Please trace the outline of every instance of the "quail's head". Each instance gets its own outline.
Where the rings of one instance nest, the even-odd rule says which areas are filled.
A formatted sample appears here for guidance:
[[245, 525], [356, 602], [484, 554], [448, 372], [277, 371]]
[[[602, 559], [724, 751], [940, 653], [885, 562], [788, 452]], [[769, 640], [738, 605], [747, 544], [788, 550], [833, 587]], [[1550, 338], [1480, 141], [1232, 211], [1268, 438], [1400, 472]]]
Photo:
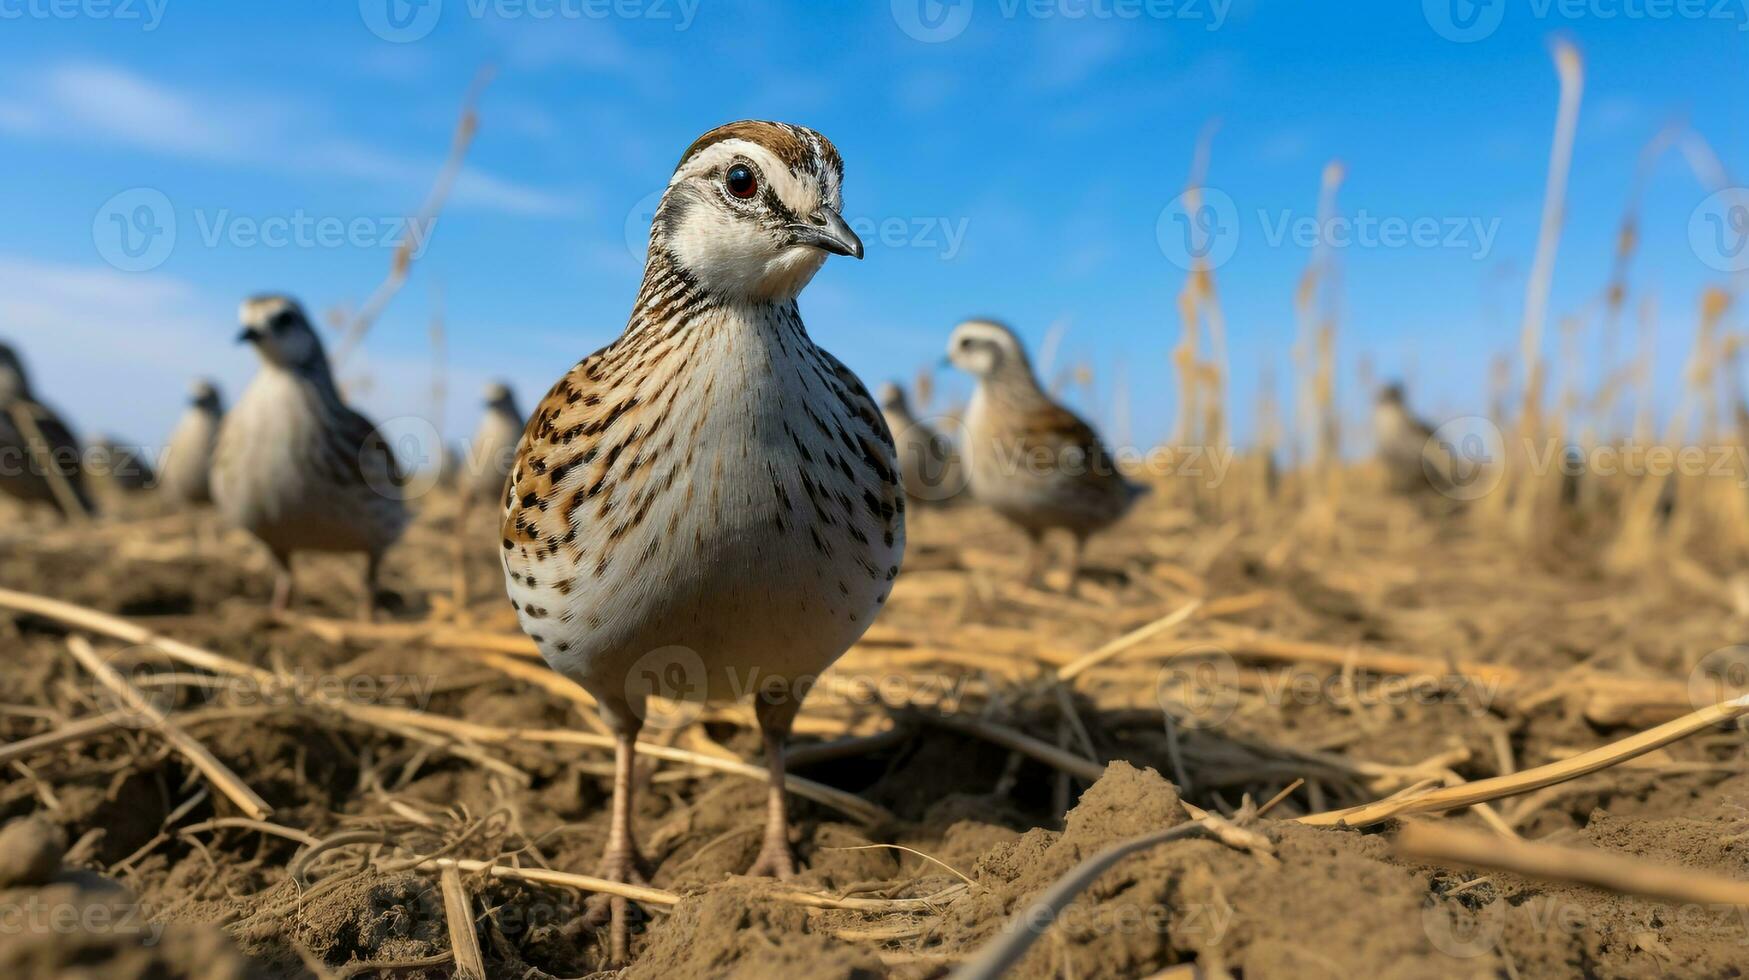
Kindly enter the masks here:
[[843, 163], [832, 142], [809, 128], [769, 122], [741, 121], [716, 128], [697, 139], [681, 158], [654, 216], [651, 246], [653, 256], [660, 250], [704, 289], [735, 299], [759, 302], [792, 299], [805, 287], [830, 254], [862, 258], [863, 244], [841, 216]]
[[214, 413], [220, 412], [222, 407], [222, 401], [219, 389], [215, 383], [208, 379], [197, 379], [190, 387], [190, 405], [202, 411]]
[[243, 330], [237, 339], [254, 347], [260, 357], [267, 363], [303, 374], [327, 374], [326, 352], [301, 306], [288, 296], [264, 295], [247, 299], [242, 303], [239, 315]]
[[508, 383], [497, 381], [487, 385], [484, 391], [484, 404], [489, 409], [510, 409], [514, 407], [514, 394]]
[[964, 322], [955, 328], [950, 337], [947, 358], [954, 366], [978, 378], [988, 377], [1007, 365], [1026, 365], [1025, 353], [1018, 339], [1010, 329], [994, 320], [973, 319]]

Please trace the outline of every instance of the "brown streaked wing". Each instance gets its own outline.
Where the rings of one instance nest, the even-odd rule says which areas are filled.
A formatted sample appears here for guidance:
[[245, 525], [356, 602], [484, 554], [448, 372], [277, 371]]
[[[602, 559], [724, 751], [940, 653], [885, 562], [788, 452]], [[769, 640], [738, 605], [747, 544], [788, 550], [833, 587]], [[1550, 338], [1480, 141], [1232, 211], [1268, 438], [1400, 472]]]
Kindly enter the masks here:
[[1073, 413], [1053, 403], [1046, 402], [1029, 410], [1017, 420], [1021, 446], [1029, 451], [1036, 446], [1050, 449], [1054, 452], [1066, 447], [1080, 449], [1086, 454], [1089, 461], [1109, 463], [1109, 455], [1099, 437], [1088, 424]]
[[612, 384], [596, 380], [614, 347], [609, 344], [578, 363], [549, 390], [530, 416], [518, 448], [506, 494], [502, 533], [505, 541], [538, 546], [544, 534], [554, 536], [548, 526], [561, 519], [566, 526], [574, 508], [554, 499], [557, 484], [593, 455], [616, 403], [606, 395]]
[[383, 486], [400, 487], [404, 482], [402, 473], [390, 445], [370, 420], [342, 404], [335, 403], [328, 406], [332, 414], [331, 449], [348, 462], [335, 470], [344, 478], [359, 486], [378, 488]]

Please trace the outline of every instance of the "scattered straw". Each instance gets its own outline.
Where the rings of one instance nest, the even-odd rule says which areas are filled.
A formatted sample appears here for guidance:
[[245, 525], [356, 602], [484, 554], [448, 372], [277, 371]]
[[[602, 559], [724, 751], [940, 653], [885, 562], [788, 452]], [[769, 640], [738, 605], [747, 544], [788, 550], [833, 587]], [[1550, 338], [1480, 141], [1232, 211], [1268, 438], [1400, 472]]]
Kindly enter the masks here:
[[1663, 901], [1715, 907], [1722, 906], [1749, 907], [1749, 882], [1714, 875], [1691, 868], [1667, 866], [1597, 850], [1581, 850], [1518, 840], [1506, 841], [1492, 835], [1421, 822], [1408, 822], [1397, 835], [1396, 851], [1405, 858], [1431, 863], [1508, 872], [1542, 880], [1583, 885]]

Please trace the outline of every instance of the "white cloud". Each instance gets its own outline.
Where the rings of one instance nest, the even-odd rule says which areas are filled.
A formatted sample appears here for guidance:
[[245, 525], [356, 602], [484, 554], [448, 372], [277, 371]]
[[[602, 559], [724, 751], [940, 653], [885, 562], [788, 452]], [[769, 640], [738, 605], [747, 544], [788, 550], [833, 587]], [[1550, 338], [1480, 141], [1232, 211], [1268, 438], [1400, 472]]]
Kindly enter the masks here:
[[246, 152], [249, 127], [216, 106], [203, 106], [183, 94], [117, 68], [85, 63], [72, 63], [55, 66], [47, 73], [45, 102], [66, 125], [106, 134], [121, 143], [174, 154], [234, 158]]
[[[439, 158], [412, 158], [389, 152], [345, 136], [323, 133], [292, 104], [261, 98], [243, 100], [181, 90], [113, 66], [72, 61], [48, 68], [42, 94], [28, 101], [0, 102], [0, 130], [18, 135], [123, 146], [166, 155], [279, 171], [333, 175], [396, 185], [435, 176], [441, 164]], [[562, 216], [575, 213], [579, 205], [570, 193], [540, 188], [469, 167], [458, 178], [454, 196], [455, 205], [529, 216]]]
[[196, 290], [181, 280], [163, 276], [139, 277], [102, 267], [65, 265], [0, 254], [0, 330], [25, 358], [40, 394], [86, 431], [110, 430], [134, 439], [160, 439], [181, 413], [185, 391], [193, 376], [214, 374], [233, 383], [227, 386], [233, 393], [246, 361], [231, 347], [232, 324], [218, 304], [203, 304]]

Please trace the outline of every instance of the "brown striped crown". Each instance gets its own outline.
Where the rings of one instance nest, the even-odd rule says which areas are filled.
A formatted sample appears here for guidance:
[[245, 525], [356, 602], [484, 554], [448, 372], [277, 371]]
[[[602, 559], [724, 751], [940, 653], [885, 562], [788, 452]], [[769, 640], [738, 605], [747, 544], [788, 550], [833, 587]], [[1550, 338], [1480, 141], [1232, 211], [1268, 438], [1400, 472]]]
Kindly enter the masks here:
[[741, 120], [717, 127], [703, 134], [688, 147], [677, 165], [677, 171], [696, 155], [716, 143], [734, 139], [744, 140], [765, 148], [793, 171], [799, 172], [810, 167], [815, 173], [824, 174], [828, 169], [841, 181], [843, 173], [843, 159], [829, 139], [812, 129], [783, 123], [754, 120]]

